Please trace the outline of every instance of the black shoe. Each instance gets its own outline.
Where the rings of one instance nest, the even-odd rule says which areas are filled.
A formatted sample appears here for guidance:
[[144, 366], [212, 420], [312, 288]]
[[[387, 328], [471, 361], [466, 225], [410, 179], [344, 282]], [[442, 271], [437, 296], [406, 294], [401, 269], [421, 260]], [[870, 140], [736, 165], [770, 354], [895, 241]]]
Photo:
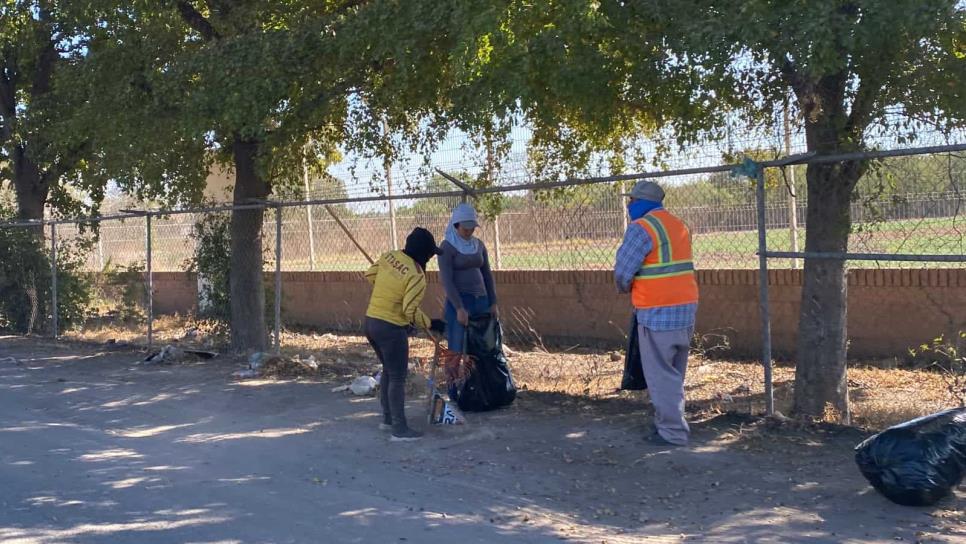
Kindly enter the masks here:
[[423, 437], [423, 433], [409, 428], [398, 430], [393, 430], [390, 441], [395, 442], [402, 442], [415, 441], [420, 439]]
[[683, 445], [670, 442], [665, 439], [656, 431], [648, 436], [643, 440], [651, 445], [655, 446], [666, 447], [682, 447]]

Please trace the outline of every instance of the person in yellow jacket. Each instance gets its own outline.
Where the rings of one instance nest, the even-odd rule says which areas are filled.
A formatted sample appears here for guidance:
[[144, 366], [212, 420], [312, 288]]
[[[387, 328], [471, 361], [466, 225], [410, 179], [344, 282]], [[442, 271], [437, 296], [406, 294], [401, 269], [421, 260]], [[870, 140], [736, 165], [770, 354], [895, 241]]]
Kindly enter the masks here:
[[411, 327], [443, 333], [445, 328], [443, 320], [430, 320], [420, 308], [427, 286], [425, 271], [428, 261], [440, 252], [431, 233], [424, 228], [416, 228], [408, 235], [404, 250], [387, 252], [365, 272], [365, 277], [373, 286], [365, 322], [365, 334], [383, 367], [380, 384], [380, 397], [383, 413], [383, 421], [380, 425], [381, 429], [392, 431], [391, 441], [409, 441], [419, 439], [423, 434], [410, 428], [405, 417], [405, 385], [408, 369], [409, 331]]

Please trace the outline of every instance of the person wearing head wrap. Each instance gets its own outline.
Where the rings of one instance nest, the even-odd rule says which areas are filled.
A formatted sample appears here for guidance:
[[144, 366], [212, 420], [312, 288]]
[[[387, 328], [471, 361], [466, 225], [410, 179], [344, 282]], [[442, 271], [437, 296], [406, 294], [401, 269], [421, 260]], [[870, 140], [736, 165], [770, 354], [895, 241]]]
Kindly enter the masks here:
[[408, 235], [404, 250], [387, 252], [365, 272], [365, 277], [373, 286], [365, 321], [365, 335], [383, 366], [380, 385], [380, 397], [383, 413], [383, 421], [379, 428], [392, 431], [392, 441], [407, 441], [419, 439], [423, 434], [410, 428], [405, 417], [405, 385], [408, 368], [408, 330], [413, 326], [423, 330], [444, 331], [445, 325], [441, 320], [430, 320], [420, 308], [426, 289], [425, 269], [429, 259], [440, 253], [432, 234], [424, 228], [416, 228]]
[[499, 319], [499, 310], [487, 251], [483, 242], [473, 235], [478, 225], [477, 211], [470, 204], [462, 203], [455, 207], [446, 229], [444, 240], [440, 247], [441, 253], [439, 258], [440, 278], [446, 294], [444, 317], [446, 324], [448, 348], [455, 351], [463, 351], [464, 332], [470, 317], [488, 313]]

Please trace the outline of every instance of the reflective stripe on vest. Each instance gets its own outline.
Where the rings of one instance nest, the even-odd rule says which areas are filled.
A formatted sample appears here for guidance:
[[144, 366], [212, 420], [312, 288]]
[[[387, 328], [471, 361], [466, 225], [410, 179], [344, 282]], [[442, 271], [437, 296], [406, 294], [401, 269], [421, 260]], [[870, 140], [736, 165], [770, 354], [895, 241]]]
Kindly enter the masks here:
[[692, 273], [694, 270], [693, 262], [689, 260], [674, 262], [666, 264], [662, 263], [653, 265], [645, 265], [635, 274], [635, 279], [642, 278], [649, 278], [670, 277]]
[[635, 276], [632, 286], [632, 304], [638, 308], [650, 308], [693, 303], [698, 301], [698, 292], [691, 252], [690, 236], [686, 226], [681, 220], [664, 210], [656, 210], [635, 221], [652, 237], [653, 246]]

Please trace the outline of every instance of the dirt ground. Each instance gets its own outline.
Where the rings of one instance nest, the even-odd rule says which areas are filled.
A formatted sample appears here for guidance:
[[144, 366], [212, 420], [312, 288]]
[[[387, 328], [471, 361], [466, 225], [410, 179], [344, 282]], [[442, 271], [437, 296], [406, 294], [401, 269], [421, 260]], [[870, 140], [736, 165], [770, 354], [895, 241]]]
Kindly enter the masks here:
[[[429, 428], [427, 439], [411, 444], [392, 444], [378, 428], [379, 408], [375, 398], [347, 396], [330, 390], [375, 364], [357, 337], [343, 338], [329, 346], [321, 375], [310, 379], [236, 381], [230, 375], [245, 364], [228, 358], [169, 365], [141, 365], [145, 353], [130, 348], [0, 337], [0, 542], [34, 543], [183, 542], [556, 542], [963, 542], [966, 537], [966, 494], [962, 491], [933, 508], [894, 506], [870, 488], [854, 466], [851, 449], [870, 432], [846, 427], [784, 423], [732, 412], [746, 403], [754, 411], [756, 370], [706, 361], [695, 363], [688, 395], [694, 434], [691, 446], [674, 450], [643, 443], [650, 421], [640, 394], [608, 394], [614, 361], [602, 353], [599, 390], [567, 394], [573, 380], [553, 378], [552, 367], [527, 365], [527, 357], [550, 357], [554, 361], [580, 354], [517, 354], [514, 364], [527, 387], [510, 408], [488, 414], [468, 414], [468, 425]], [[738, 374], [728, 396], [702, 389], [730, 372]], [[874, 389], [871, 375], [850, 375], [855, 390]], [[408, 406], [411, 421], [423, 414], [424, 402], [414, 398]], [[895, 387], [911, 389], [924, 378], [916, 377]], [[318, 336], [319, 347], [333, 338]]]

